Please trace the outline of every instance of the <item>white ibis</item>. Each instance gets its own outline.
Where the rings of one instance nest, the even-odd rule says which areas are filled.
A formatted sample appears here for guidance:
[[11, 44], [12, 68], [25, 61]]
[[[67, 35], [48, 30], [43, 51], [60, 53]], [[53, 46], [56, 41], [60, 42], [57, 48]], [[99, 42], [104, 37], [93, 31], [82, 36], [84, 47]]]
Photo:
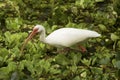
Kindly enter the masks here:
[[[85, 40], [89, 38], [96, 37], [102, 36], [101, 35], [94, 31], [82, 29], [70, 28], [62, 28], [54, 31], [46, 37], [44, 36], [46, 36], [45, 32], [45, 28], [41, 25], [36, 25], [33, 29], [33, 30], [26, 40], [25, 41], [22, 47], [21, 51], [23, 51], [24, 47], [27, 43], [36, 33], [40, 33], [40, 41], [44, 43], [46, 43], [50, 45], [52, 45], [56, 47], [70, 47]], [[82, 50], [82, 47], [81, 48]]]

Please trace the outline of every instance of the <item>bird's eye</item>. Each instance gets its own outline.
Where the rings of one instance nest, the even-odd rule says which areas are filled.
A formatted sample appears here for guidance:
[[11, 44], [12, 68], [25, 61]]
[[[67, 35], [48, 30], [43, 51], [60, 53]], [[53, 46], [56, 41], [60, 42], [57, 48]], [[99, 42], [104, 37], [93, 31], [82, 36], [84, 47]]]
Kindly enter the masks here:
[[38, 28], [34, 28], [33, 30], [34, 32], [38, 32]]

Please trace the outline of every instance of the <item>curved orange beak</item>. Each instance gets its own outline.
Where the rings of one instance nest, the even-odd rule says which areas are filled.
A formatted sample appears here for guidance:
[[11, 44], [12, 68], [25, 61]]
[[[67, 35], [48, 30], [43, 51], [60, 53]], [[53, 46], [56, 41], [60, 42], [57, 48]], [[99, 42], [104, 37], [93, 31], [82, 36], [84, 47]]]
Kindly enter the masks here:
[[33, 36], [37, 33], [38, 29], [34, 29], [28, 37], [24, 42], [22, 47], [21, 48], [21, 54], [23, 51], [25, 46], [28, 42], [28, 41], [32, 39]]

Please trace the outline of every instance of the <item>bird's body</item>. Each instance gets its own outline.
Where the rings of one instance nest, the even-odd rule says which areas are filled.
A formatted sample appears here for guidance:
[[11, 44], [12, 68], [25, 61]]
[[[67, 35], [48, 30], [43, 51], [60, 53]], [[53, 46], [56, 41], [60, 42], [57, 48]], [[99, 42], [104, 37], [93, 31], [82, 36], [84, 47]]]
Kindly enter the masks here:
[[89, 38], [94, 37], [98, 37], [101, 35], [99, 34], [98, 33], [94, 31], [81, 29], [71, 28], [62, 28], [60, 29], [59, 29], [53, 32], [45, 38], [45, 43], [47, 43], [54, 46], [59, 47], [69, 47], [76, 44], [81, 42]]
[[71, 46], [81, 42], [89, 38], [95, 37], [99, 37], [101, 35], [97, 33], [97, 32], [89, 30], [82, 29], [70, 28], [63, 28], [56, 30], [50, 34], [46, 37], [45, 30], [45, 28], [41, 25], [36, 25], [33, 29], [32, 33], [31, 33], [24, 43], [22, 48], [21, 51], [22, 52], [24, 48], [24, 47], [27, 43], [36, 33], [40, 33], [40, 41], [44, 43], [46, 43], [52, 45], [56, 47], [71, 47]]

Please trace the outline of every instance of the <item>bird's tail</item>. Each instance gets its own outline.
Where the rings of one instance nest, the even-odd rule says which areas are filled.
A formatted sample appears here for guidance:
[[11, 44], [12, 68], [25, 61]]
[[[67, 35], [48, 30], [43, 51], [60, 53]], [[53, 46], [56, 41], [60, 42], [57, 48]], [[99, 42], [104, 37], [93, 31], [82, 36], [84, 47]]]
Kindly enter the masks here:
[[89, 36], [92, 37], [100, 37], [102, 35], [94, 31], [93, 30], [90, 34], [89, 32]]

